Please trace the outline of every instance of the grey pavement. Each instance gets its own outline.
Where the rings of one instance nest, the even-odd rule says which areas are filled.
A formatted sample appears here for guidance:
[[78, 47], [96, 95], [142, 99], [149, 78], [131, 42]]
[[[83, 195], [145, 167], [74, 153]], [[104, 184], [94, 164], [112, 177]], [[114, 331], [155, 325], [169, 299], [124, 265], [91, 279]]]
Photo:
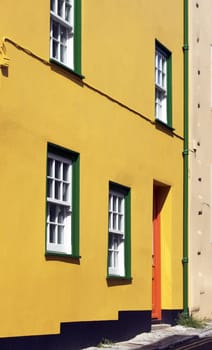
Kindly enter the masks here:
[[[174, 346], [175, 345], [183, 344], [191, 342], [196, 339], [203, 338], [203, 337], [212, 336], [212, 321], [207, 322], [204, 328], [193, 328], [185, 327], [178, 325], [172, 327], [169, 325], [164, 324], [160, 324], [152, 325], [152, 329], [151, 332], [139, 334], [133, 338], [127, 341], [117, 343], [107, 344], [101, 344], [101, 349], [102, 348], [114, 350], [150, 350], [157, 349], [164, 350]], [[94, 346], [94, 347], [85, 348], [82, 350], [99, 350], [100, 347]]]

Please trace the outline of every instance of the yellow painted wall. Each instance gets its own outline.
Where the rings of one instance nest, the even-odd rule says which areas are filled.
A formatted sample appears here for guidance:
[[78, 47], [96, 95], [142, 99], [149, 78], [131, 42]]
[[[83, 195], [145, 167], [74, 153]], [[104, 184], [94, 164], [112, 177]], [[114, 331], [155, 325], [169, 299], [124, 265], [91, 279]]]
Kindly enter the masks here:
[[[82, 71], [85, 83], [112, 97], [122, 105], [73, 80], [71, 74], [59, 68], [55, 70], [6, 41], [7, 54], [10, 58], [9, 70], [0, 69], [0, 142], [1, 156], [0, 167], [1, 219], [0, 224], [1, 240], [0, 269], [1, 273], [0, 286], [1, 293], [0, 310], [0, 337], [55, 333], [59, 332], [61, 322], [117, 319], [119, 310], [151, 310], [152, 232], [152, 202], [153, 180], [172, 186], [171, 195], [167, 202], [168, 209], [164, 213], [170, 252], [169, 258], [165, 245], [162, 241], [163, 260], [166, 267], [162, 280], [162, 305], [164, 309], [182, 309], [182, 180], [183, 80], [182, 25], [183, 1], [175, 2], [174, 6], [167, 0], [163, 0], [157, 5], [156, 1], [124, 0], [82, 0]], [[46, 260], [45, 255], [45, 207], [47, 142], [51, 142], [80, 153], [80, 265], [68, 261]], [[131, 187], [131, 212], [132, 284], [108, 287], [106, 279], [107, 264], [108, 186], [109, 180]], [[48, 61], [49, 57], [49, 1], [37, 0], [35, 9], [30, 1], [23, 0], [20, 4], [5, 1], [0, 5], [4, 10], [0, 23], [0, 39], [6, 36]], [[173, 53], [173, 125], [176, 133], [171, 136], [143, 118], [141, 114], [154, 122], [154, 61], [155, 37]]]

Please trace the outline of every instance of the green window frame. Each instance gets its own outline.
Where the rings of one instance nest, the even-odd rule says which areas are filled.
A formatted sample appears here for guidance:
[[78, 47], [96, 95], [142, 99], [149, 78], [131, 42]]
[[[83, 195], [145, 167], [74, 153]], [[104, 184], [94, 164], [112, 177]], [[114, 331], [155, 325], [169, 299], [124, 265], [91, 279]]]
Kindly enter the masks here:
[[113, 182], [109, 182], [109, 205], [108, 210], [109, 214], [108, 219], [108, 253], [107, 276], [109, 278], [120, 278], [131, 279], [131, 193], [129, 188], [118, 184]]
[[82, 24], [81, 17], [81, 11], [82, 7], [81, 4], [81, 0], [75, 0], [75, 9], [74, 16], [75, 24], [74, 29], [75, 27], [74, 46], [74, 70], [77, 74], [81, 75], [81, 22]]
[[46, 255], [56, 255], [69, 256], [73, 258], [79, 258], [79, 207], [80, 185], [79, 181], [80, 167], [80, 154], [54, 144], [48, 143], [47, 147], [46, 188]]
[[172, 55], [170, 51], [164, 46], [156, 40], [155, 49], [155, 116], [156, 120], [163, 123], [172, 128]]
[[81, 77], [81, 0], [50, 0], [50, 61], [51, 61], [60, 65], [63, 67], [72, 71]]

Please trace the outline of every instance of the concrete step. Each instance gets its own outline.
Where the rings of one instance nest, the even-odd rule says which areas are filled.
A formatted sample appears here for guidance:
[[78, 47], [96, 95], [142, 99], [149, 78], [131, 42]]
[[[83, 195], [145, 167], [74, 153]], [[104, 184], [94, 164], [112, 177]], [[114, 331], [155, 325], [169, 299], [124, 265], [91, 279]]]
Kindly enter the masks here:
[[169, 324], [161, 323], [157, 323], [159, 324], [152, 324], [151, 329], [151, 331], [155, 331], [167, 329], [168, 328], [172, 326]]

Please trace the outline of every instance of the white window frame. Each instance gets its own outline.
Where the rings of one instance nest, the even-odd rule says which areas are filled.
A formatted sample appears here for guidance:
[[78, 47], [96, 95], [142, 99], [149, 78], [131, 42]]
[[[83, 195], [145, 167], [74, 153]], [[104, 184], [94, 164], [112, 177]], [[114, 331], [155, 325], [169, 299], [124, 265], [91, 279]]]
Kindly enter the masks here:
[[124, 259], [125, 250], [125, 197], [123, 193], [113, 190], [109, 190], [109, 226], [108, 230], [109, 234], [108, 255], [108, 271], [109, 275], [121, 276], [125, 276], [125, 257]]
[[73, 70], [74, 68], [74, 0], [51, 0], [50, 19], [50, 58], [64, 65]]
[[155, 60], [155, 118], [167, 124], [168, 123], [167, 112], [167, 56], [161, 52], [162, 51], [157, 48], [156, 47]]
[[47, 169], [47, 211], [46, 226], [47, 252], [70, 254], [72, 253], [71, 235], [72, 207], [72, 162], [70, 159], [62, 157], [54, 153], [48, 152]]

